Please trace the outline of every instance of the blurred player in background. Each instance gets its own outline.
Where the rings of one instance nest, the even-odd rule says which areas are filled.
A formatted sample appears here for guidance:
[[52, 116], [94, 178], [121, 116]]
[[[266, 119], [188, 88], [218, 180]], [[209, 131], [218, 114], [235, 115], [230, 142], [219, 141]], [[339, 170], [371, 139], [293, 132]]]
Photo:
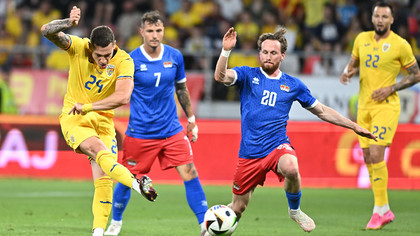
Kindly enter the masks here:
[[233, 183], [233, 199], [229, 205], [236, 213], [239, 219], [245, 210], [257, 185], [263, 185], [268, 172], [273, 171], [278, 177], [281, 182], [284, 178], [284, 187], [288, 201], [290, 218], [296, 221], [305, 232], [312, 232], [315, 228], [315, 222], [300, 209], [301, 189], [301, 183], [296, 152], [291, 145], [286, 133], [287, 120], [293, 102], [298, 101], [305, 108], [323, 120], [352, 130], [359, 135], [373, 139], [377, 138], [367, 130], [339, 114], [334, 110], [322, 104], [312, 96], [308, 88], [298, 79], [281, 72], [279, 68], [281, 63], [285, 58], [287, 47], [287, 41], [285, 37], [286, 29], [281, 26], [276, 33], [266, 33], [261, 35], [257, 42], [261, 67], [252, 67], [244, 66], [227, 69], [228, 56], [236, 43], [237, 34], [232, 27], [223, 37], [223, 48], [215, 69], [215, 78], [217, 82], [221, 82], [228, 86], [237, 85], [240, 91], [241, 113], [241, 142], [238, 160]]
[[61, 31], [78, 25], [80, 18], [80, 9], [74, 6], [70, 13], [70, 17], [66, 19], [54, 20], [42, 26], [41, 31], [43, 35], [61, 49], [66, 50], [69, 55], [70, 63], [67, 91], [64, 100], [64, 104], [60, 118], [60, 123], [65, 140], [76, 152], [87, 155], [91, 165], [95, 189], [92, 209], [94, 218], [92, 231], [94, 236], [103, 235], [109, 216], [112, 204], [112, 189], [113, 183], [111, 178], [124, 184], [128, 189], [132, 188], [141, 193], [150, 201], [154, 201], [157, 195], [151, 184], [151, 180], [147, 176], [143, 176], [140, 180], [135, 178], [127, 168], [117, 162], [117, 150], [116, 135], [113, 123], [114, 109], [129, 102], [133, 86], [134, 63], [128, 54], [116, 46], [112, 30], [106, 26], [99, 26], [93, 29], [89, 39], [66, 34]]
[[[203, 220], [207, 207], [207, 201], [199, 179], [197, 171], [193, 161], [193, 155], [189, 139], [192, 132], [192, 143], [198, 139], [198, 130], [192, 108], [188, 89], [186, 85], [186, 79], [183, 56], [180, 51], [162, 43], [164, 35], [164, 24], [163, 19], [156, 10], [144, 14], [141, 20], [140, 33], [145, 43], [130, 53], [135, 65], [134, 80], [134, 88], [130, 104], [131, 112], [128, 127], [123, 145], [123, 157], [121, 163], [129, 169], [134, 175], [145, 174], [149, 172], [156, 158], [158, 157], [162, 171], [172, 168], [177, 170], [184, 182], [187, 201], [191, 209], [196, 216], [202, 232], [204, 232]], [[118, 235], [121, 229], [123, 212], [129, 201], [131, 193], [129, 188], [119, 183], [114, 190], [113, 218], [105, 235]], [[188, 120], [186, 136], [178, 119], [175, 97], [175, 92]]]
[[[350, 78], [360, 70], [360, 84], [358, 104], [357, 121], [360, 125], [378, 136], [378, 142], [374, 142], [364, 137], [359, 137], [360, 146], [363, 150], [364, 160], [368, 169], [374, 198], [374, 207], [372, 216], [365, 229], [377, 230], [394, 220], [395, 216], [390, 209], [387, 192], [388, 178], [388, 172], [385, 157], [385, 148], [391, 144], [397, 128], [400, 111], [400, 101], [397, 91], [407, 88], [419, 82], [420, 78], [419, 68], [409, 43], [391, 30], [391, 26], [394, 21], [392, 6], [388, 3], [380, 1], [373, 5], [372, 22], [374, 26], [374, 31], [363, 32], [358, 35], [355, 40], [350, 61], [339, 79], [344, 84], [350, 83]], [[396, 84], [396, 79], [402, 66], [409, 74]]]

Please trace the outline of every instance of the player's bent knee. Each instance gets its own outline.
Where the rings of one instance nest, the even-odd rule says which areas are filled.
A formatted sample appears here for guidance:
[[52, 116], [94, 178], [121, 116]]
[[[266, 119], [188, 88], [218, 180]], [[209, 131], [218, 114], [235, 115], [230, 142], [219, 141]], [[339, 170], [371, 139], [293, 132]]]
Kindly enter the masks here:
[[299, 170], [297, 166], [295, 165], [288, 165], [288, 166], [281, 168], [281, 172], [285, 178], [292, 179], [298, 178], [299, 174]]

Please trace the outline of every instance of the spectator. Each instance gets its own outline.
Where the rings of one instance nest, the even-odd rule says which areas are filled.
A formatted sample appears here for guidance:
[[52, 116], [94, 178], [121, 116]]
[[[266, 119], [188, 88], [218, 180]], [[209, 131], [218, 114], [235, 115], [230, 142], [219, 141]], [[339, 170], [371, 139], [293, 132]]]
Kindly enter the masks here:
[[352, 21], [352, 19], [356, 17], [358, 13], [358, 9], [354, 2], [354, 0], [345, 0], [344, 3], [337, 6], [337, 13], [338, 17], [337, 17], [342, 25], [346, 28], [350, 27], [350, 25]]
[[234, 22], [235, 21], [237, 16], [244, 10], [243, 4], [241, 0], [217, 0], [217, 2], [220, 6], [222, 16], [226, 19], [232, 22]]
[[113, 1], [111, 0], [104, 0], [102, 1], [95, 1], [94, 10], [94, 15], [93, 19], [92, 26], [95, 27], [99, 25], [104, 25], [113, 26], [112, 18], [114, 13], [115, 6]]
[[341, 37], [345, 31], [340, 23], [338, 22], [336, 17], [334, 5], [328, 3], [324, 5], [323, 15], [324, 17], [322, 22], [315, 28], [315, 34], [316, 38], [319, 42], [320, 46], [320, 52], [329, 52], [333, 51], [339, 53], [337, 52], [341, 52], [341, 47], [340, 43]]
[[119, 39], [118, 40], [119, 44], [121, 47], [125, 47], [126, 43], [131, 36], [137, 34], [137, 29], [141, 18], [141, 14], [138, 10], [137, 12], [136, 6], [134, 0], [125, 0], [122, 5], [122, 12], [117, 18], [116, 28], [118, 32]]
[[278, 25], [279, 20], [276, 12], [272, 10], [266, 10], [262, 16], [262, 22], [260, 32], [260, 34], [267, 33], [274, 33]]
[[210, 38], [203, 33], [203, 28], [201, 25], [197, 25], [192, 28], [190, 35], [186, 40], [184, 48], [188, 54], [184, 56], [187, 69], [191, 69], [202, 70], [205, 66], [208, 58], [204, 56], [207, 51], [208, 53], [211, 49], [211, 42]]
[[247, 11], [246, 10], [241, 13], [240, 12], [239, 21], [235, 24], [235, 28], [239, 35], [240, 35], [239, 40], [239, 44], [243, 43], [246, 41], [251, 41], [255, 42], [260, 30], [258, 25], [254, 22], [252, 20], [251, 14]]
[[192, 14], [200, 15], [202, 19], [203, 22], [205, 18], [211, 14], [212, 14], [214, 6], [217, 4], [212, 0], [197, 0], [192, 3], [191, 11], [194, 13]]
[[185, 29], [189, 30], [190, 29], [194, 26], [201, 23], [202, 22], [201, 17], [201, 16], [197, 14], [198, 13], [192, 11], [192, 5], [190, 1], [188, 0], [184, 0], [182, 3], [182, 7], [181, 9], [170, 16], [170, 21], [176, 26], [181, 29]]
[[167, 15], [171, 15], [180, 10], [182, 5], [183, 0], [165, 0], [165, 12]]
[[182, 7], [181, 9], [170, 16], [170, 23], [171, 23], [179, 29], [179, 35], [181, 39], [181, 41], [184, 41], [188, 36], [189, 30], [193, 28], [193, 26], [203, 23], [202, 22], [201, 16], [196, 14], [196, 13], [191, 11], [191, 6], [192, 6], [189, 0], [184, 0], [182, 3]]
[[342, 47], [344, 52], [350, 53], [353, 47], [354, 41], [354, 40], [359, 33], [362, 32], [359, 19], [356, 17], [354, 18], [353, 18], [346, 33], [345, 34], [342, 39]]
[[249, 5], [248, 4], [246, 8], [248, 12], [249, 11], [252, 16], [253, 21], [257, 22], [260, 24], [265, 14], [265, 12], [275, 9], [274, 5], [272, 4], [270, 0], [253, 0], [255, 1], [251, 1]]
[[[219, 4], [215, 3], [213, 7], [213, 11], [204, 19], [204, 23], [201, 25], [204, 27], [204, 31], [207, 36], [209, 36], [212, 43], [212, 47], [215, 48], [220, 48], [221, 44], [219, 46], [218, 42], [221, 42], [221, 38], [226, 30], [230, 27], [230, 23], [221, 15], [220, 6]], [[224, 28], [223, 25], [228, 25]], [[219, 29], [222, 28], [224, 29]]]

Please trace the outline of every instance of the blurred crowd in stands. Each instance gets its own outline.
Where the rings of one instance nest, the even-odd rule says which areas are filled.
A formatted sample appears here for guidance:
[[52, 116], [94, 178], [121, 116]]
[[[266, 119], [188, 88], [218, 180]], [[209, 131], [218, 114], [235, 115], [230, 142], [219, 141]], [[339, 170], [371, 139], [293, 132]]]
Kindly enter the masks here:
[[[165, 43], [180, 49], [184, 53], [186, 70], [213, 70], [217, 58], [220, 52], [222, 37], [229, 27], [234, 26], [238, 34], [238, 43], [229, 60], [229, 67], [244, 65], [259, 66], [256, 50], [256, 41], [259, 35], [266, 32], [275, 32], [277, 25], [284, 25], [288, 30], [287, 37], [289, 45], [285, 62], [288, 66], [280, 67], [290, 73], [324, 75], [336, 75], [342, 71], [350, 53], [355, 36], [362, 31], [373, 29], [371, 22], [371, 6], [376, 1], [368, 0], [152, 0], [82, 0], [78, 1], [66, 0], [0, 0], [0, 63], [4, 79], [12, 67], [48, 68], [58, 70], [68, 70], [68, 64], [66, 52], [59, 50], [40, 34], [40, 26], [55, 19], [67, 18], [73, 5], [77, 5], [81, 9], [82, 15], [78, 26], [66, 32], [88, 38], [92, 27], [104, 24], [109, 26], [115, 31], [118, 47], [131, 51], [142, 43], [138, 33], [138, 26], [143, 13], [152, 10], [158, 10], [165, 18]], [[413, 48], [415, 55], [420, 56], [420, 35], [418, 25], [420, 21], [420, 1], [412, 0], [390, 0], [394, 7], [394, 23], [391, 29], [407, 40]], [[213, 92], [215, 99], [231, 99], [223, 87], [219, 92], [216, 88]], [[341, 64], [339, 58], [345, 58]]]

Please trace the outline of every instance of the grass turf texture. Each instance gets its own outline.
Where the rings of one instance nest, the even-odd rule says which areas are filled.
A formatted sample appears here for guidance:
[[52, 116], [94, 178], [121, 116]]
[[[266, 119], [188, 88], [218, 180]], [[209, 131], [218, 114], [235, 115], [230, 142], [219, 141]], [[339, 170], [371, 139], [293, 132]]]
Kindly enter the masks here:
[[[0, 235], [64, 235], [91, 235], [90, 230], [92, 221], [91, 204], [93, 193], [93, 183], [44, 180], [14, 179], [0, 179]], [[420, 235], [420, 218], [419, 207], [420, 191], [389, 191], [391, 206], [396, 216], [396, 221], [388, 225], [379, 231], [365, 231], [364, 228], [371, 215], [372, 204], [372, 194], [370, 190], [330, 189], [302, 189], [303, 197], [301, 203], [302, 209], [315, 220], [317, 227], [310, 235], [337, 235], [341, 236], [376, 235], [380, 236], [391, 235]], [[124, 215], [123, 226], [120, 236], [145, 235], [180, 236], [199, 235], [199, 228], [194, 215], [190, 210], [185, 198], [184, 187], [180, 185], [164, 185], [154, 184], [160, 195], [155, 203], [149, 202], [133, 191], [131, 200]], [[287, 200], [282, 188], [257, 188], [251, 201], [240, 222], [234, 235], [240, 236], [279, 235], [305, 235], [296, 222], [289, 219], [287, 212]], [[204, 187], [209, 205], [229, 203], [231, 198], [231, 186], [214, 186], [206, 185]]]

